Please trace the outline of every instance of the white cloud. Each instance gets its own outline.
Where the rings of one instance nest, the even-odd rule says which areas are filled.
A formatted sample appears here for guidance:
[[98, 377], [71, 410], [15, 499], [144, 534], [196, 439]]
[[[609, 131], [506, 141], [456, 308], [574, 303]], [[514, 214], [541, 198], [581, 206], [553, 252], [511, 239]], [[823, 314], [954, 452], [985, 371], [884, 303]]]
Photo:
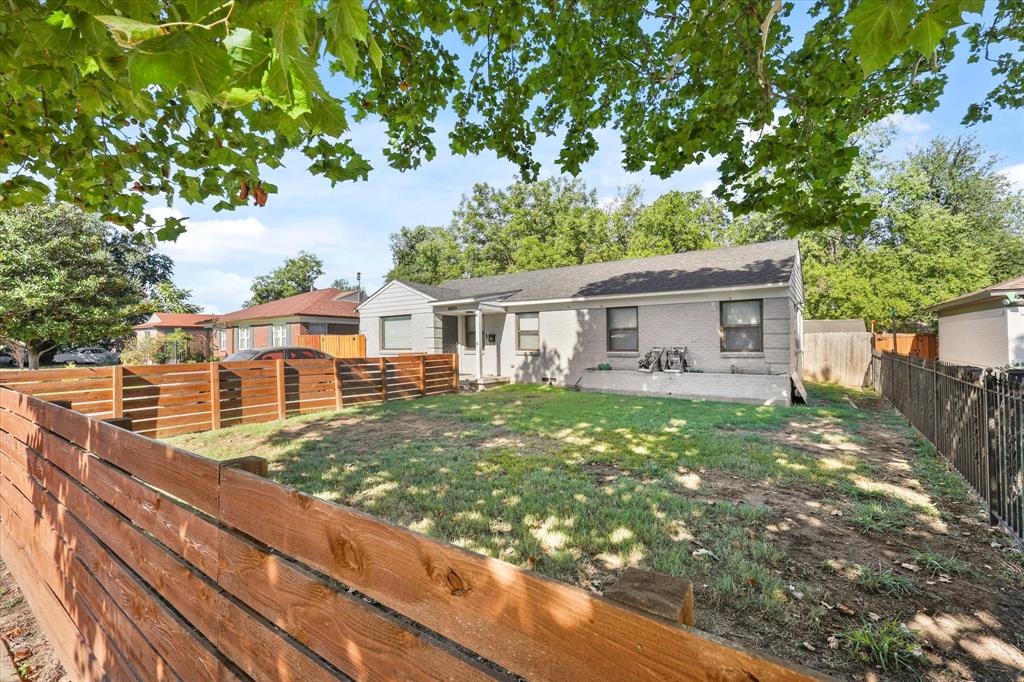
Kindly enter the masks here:
[[1015, 190], [1024, 191], [1024, 163], [1020, 163], [1003, 168], [999, 172], [1007, 178]]
[[252, 279], [236, 273], [224, 271], [217, 269], [203, 269], [190, 274], [187, 284], [192, 291], [192, 299], [204, 308], [205, 312], [219, 314], [232, 311], [240, 308], [242, 302], [248, 298]]
[[925, 120], [922, 115], [909, 115], [902, 113], [897, 113], [889, 116], [883, 120], [883, 124], [890, 124], [896, 127], [899, 132], [909, 135], [920, 135], [928, 132], [931, 128], [931, 124]]
[[[255, 216], [234, 219], [185, 220], [187, 231], [174, 242], [160, 242], [160, 249], [179, 263], [214, 263], [261, 254], [281, 253], [281, 243], [271, 239], [271, 231]], [[169, 215], [181, 218], [182, 213], [176, 209], [164, 209], [160, 219]], [[156, 218], [155, 211], [149, 211]]]

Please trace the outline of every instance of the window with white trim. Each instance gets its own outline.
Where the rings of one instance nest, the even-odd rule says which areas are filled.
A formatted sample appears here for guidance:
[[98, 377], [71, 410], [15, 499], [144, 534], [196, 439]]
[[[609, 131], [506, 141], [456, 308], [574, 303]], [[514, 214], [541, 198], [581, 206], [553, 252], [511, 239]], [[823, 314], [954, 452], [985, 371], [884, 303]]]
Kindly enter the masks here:
[[237, 345], [236, 350], [247, 350], [252, 348], [252, 332], [251, 327], [236, 327]]
[[288, 344], [288, 331], [287, 324], [273, 324], [273, 339], [272, 346], [284, 346]]
[[638, 352], [638, 307], [615, 307], [607, 309], [607, 349], [611, 352]]
[[399, 316], [390, 316], [381, 318], [381, 336], [382, 342], [381, 347], [386, 350], [411, 350], [411, 315], [401, 315]]
[[215, 337], [214, 342], [217, 350], [227, 351], [227, 334], [226, 329], [219, 329], [215, 331]]
[[464, 345], [466, 350], [475, 350], [477, 341], [476, 322], [475, 315], [464, 316]]

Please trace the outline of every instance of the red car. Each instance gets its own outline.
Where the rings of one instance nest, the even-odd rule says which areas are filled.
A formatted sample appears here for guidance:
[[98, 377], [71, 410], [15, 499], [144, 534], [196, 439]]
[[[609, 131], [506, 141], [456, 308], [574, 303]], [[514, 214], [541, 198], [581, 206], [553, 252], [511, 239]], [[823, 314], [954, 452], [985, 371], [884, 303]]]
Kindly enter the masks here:
[[332, 356], [319, 350], [304, 347], [279, 346], [270, 348], [241, 350], [222, 358], [226, 362], [277, 359], [331, 359]]

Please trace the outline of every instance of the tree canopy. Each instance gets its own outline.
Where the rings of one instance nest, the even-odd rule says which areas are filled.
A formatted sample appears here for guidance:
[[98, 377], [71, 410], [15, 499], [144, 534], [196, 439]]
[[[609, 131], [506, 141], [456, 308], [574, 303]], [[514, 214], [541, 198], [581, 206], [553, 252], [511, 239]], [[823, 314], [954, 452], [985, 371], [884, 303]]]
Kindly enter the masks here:
[[[875, 205], [849, 192], [846, 178], [858, 154], [854, 133], [896, 112], [916, 113], [935, 109], [949, 79], [948, 65], [958, 53], [986, 63], [999, 84], [965, 112], [965, 123], [985, 121], [997, 107], [1020, 107], [1024, 99], [1024, 67], [1020, 58], [1024, 7], [1018, 0], [998, 0], [982, 21], [983, 0], [819, 0], [810, 6], [810, 28], [797, 32], [797, 5], [782, 0], [734, 3], [711, 0], [591, 0], [579, 3], [480, 3], [473, 0], [368, 3], [357, 0], [47, 0], [4, 4], [0, 10], [0, 132], [0, 206], [13, 206], [55, 195], [125, 225], [154, 224], [143, 208], [154, 199], [215, 202], [218, 210], [266, 202], [275, 189], [264, 177], [290, 149], [304, 153], [311, 171], [334, 182], [366, 177], [370, 167], [351, 132], [351, 123], [378, 117], [387, 128], [386, 160], [397, 169], [413, 168], [435, 155], [435, 123], [442, 111], [455, 115], [447, 144], [457, 155], [490, 150], [518, 165], [525, 179], [537, 177], [536, 143], [546, 135], [560, 139], [559, 168], [574, 175], [597, 150], [596, 130], [618, 130], [624, 149], [623, 167], [664, 176], [712, 158], [718, 162], [721, 184], [716, 192], [732, 212], [771, 211], [792, 230], [836, 226], [847, 232], [868, 226]], [[184, 226], [171, 218], [157, 232], [172, 239]]]
[[[1019, 275], [1024, 259], [1024, 199], [996, 169], [997, 161], [970, 138], [940, 138], [894, 162], [884, 157], [888, 137], [883, 129], [862, 140], [865, 151], [844, 181], [862, 195], [877, 216], [864, 232], [852, 234], [836, 227], [805, 233], [801, 238], [807, 301], [805, 315], [814, 318], [861, 318], [887, 324], [893, 310], [907, 326], [932, 321], [922, 310], [934, 303]], [[779, 217], [760, 213], [732, 216], [723, 201], [694, 192], [669, 192], [646, 204], [639, 188], [628, 188], [616, 201], [599, 204], [594, 193], [578, 180], [551, 178], [535, 183], [517, 183], [505, 189], [476, 184], [460, 205], [448, 226], [416, 226], [392, 235], [393, 268], [387, 277], [435, 284], [455, 277], [484, 275], [758, 242], [787, 237], [787, 225]]]
[[109, 226], [68, 203], [25, 206], [0, 213], [0, 324], [0, 336], [28, 351], [30, 368], [37, 368], [40, 354], [58, 345], [116, 338], [130, 331], [130, 320], [145, 312], [142, 289], [129, 278], [110, 250], [107, 241]]
[[148, 297], [148, 303], [156, 313], [160, 311], [172, 313], [196, 314], [203, 312], [202, 307], [191, 301], [192, 294], [191, 290], [179, 288], [171, 280], [165, 280], [154, 286]]
[[324, 274], [322, 260], [314, 254], [301, 250], [297, 256], [286, 259], [284, 264], [267, 274], [256, 278], [251, 287], [251, 298], [242, 305], [246, 308], [310, 291], [314, 289], [316, 279]]

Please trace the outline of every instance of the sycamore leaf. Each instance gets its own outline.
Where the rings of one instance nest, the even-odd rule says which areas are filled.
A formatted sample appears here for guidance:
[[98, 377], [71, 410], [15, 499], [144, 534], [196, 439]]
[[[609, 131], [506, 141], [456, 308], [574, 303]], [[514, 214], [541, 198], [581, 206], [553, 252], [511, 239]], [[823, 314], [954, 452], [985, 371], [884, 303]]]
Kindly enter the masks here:
[[929, 57], [933, 54], [935, 49], [946, 35], [951, 27], [930, 13], [926, 13], [910, 33], [909, 39], [912, 46], [923, 55]]
[[249, 29], [241, 28], [236, 28], [229, 33], [223, 43], [232, 62], [232, 73], [235, 86], [246, 87], [256, 87], [261, 81], [263, 72], [269, 63], [271, 50], [270, 46], [264, 39], [256, 37]]
[[96, 15], [95, 19], [106, 25], [116, 43], [122, 47], [133, 47], [143, 42], [162, 35], [166, 32], [161, 26], [139, 21], [126, 17], [111, 15]]
[[382, 51], [372, 34], [368, 36], [368, 54], [378, 74], [382, 68]]
[[897, 55], [905, 50], [908, 43], [908, 32], [916, 10], [914, 0], [861, 0], [859, 4], [848, 13], [846, 20], [852, 27], [850, 44], [853, 51], [859, 57], [863, 72], [867, 75], [884, 67]]
[[231, 60], [226, 51], [209, 40], [208, 36], [195, 34], [189, 31], [181, 31], [168, 36], [162, 36], [146, 42], [131, 52], [128, 65], [133, 85], [138, 88], [154, 85], [169, 89], [182, 87], [186, 89], [197, 107], [203, 108], [218, 94], [222, 92], [231, 69]]
[[340, 59], [348, 76], [355, 76], [359, 69], [359, 53], [356, 42], [366, 43], [368, 28], [368, 18], [360, 0], [332, 0], [325, 15], [326, 40], [329, 51]]
[[72, 16], [65, 12], [59, 10], [53, 12], [47, 20], [46, 23], [51, 26], [62, 29], [72, 29], [76, 26]]

